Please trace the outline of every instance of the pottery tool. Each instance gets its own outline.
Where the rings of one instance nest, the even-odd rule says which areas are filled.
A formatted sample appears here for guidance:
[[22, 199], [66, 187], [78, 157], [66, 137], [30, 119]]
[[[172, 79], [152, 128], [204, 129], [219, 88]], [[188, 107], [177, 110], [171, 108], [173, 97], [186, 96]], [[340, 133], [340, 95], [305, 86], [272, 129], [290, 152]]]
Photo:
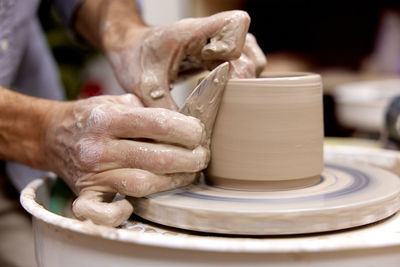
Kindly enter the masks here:
[[229, 64], [226, 62], [218, 66], [205, 77], [192, 92], [185, 101], [184, 105], [180, 108], [179, 112], [199, 119], [205, 125], [206, 137], [207, 141], [211, 137], [211, 133], [226, 84], [228, 80]]

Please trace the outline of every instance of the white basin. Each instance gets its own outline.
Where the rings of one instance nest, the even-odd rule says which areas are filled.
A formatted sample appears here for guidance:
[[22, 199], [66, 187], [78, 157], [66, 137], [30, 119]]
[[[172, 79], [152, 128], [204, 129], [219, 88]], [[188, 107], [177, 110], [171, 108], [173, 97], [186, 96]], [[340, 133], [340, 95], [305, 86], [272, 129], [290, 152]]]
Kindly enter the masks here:
[[[120, 267], [127, 266], [265, 266], [269, 265], [292, 266], [400, 266], [400, 217], [399, 213], [381, 222], [349, 230], [321, 234], [275, 237], [243, 237], [207, 235], [176, 230], [142, 222], [130, 221], [120, 229], [100, 226], [55, 214], [48, 210], [51, 189], [56, 179], [48, 177], [31, 182], [21, 194], [21, 202], [25, 209], [33, 215], [33, 226], [35, 237], [36, 255], [39, 266], [116, 266]], [[387, 152], [377, 149], [344, 149], [342, 152], [340, 147], [325, 149], [325, 157], [341, 157], [341, 153], [368, 164], [374, 161], [373, 154], [379, 153], [393, 161], [391, 167], [396, 168], [400, 158], [398, 152]], [[378, 162], [372, 165], [384, 165], [388, 161]]]

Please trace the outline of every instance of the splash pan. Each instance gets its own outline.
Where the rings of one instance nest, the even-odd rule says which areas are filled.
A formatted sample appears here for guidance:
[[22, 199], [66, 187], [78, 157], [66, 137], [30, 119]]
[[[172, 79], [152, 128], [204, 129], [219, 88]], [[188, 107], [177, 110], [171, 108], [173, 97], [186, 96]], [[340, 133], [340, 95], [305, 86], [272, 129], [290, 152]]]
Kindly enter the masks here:
[[[309, 266], [352, 266], [356, 265], [365, 266], [397, 266], [400, 261], [400, 214], [398, 213], [380, 222], [347, 230], [307, 235], [263, 236], [256, 237], [203, 234], [198, 232], [184, 231], [158, 225], [132, 218], [120, 228], [114, 228], [95, 225], [89, 222], [83, 222], [69, 217], [71, 202], [65, 201], [64, 214], [58, 215], [49, 211], [50, 194], [55, 181], [54, 177], [34, 180], [22, 193], [21, 202], [25, 209], [33, 215], [33, 223], [36, 247], [36, 254], [39, 266], [131, 266], [135, 264], [158, 266], [216, 266], [263, 265], [267, 262], [289, 266], [298, 266], [302, 264]], [[344, 147], [326, 147], [325, 157], [329, 160], [344, 161], [348, 164], [374, 166], [397, 172], [400, 168], [399, 153], [371, 148], [363, 149]]]

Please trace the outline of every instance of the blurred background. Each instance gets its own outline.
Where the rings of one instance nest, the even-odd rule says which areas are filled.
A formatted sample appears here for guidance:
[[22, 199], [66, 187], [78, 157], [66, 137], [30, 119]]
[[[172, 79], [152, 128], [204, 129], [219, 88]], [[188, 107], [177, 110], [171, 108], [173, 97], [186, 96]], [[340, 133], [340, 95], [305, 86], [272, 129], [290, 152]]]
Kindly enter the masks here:
[[[376, 1], [370, 4], [346, 4], [334, 2], [330, 4], [302, 4], [284, 3], [278, 4], [267, 1], [245, 0], [144, 0], [140, 1], [142, 16], [148, 25], [158, 25], [170, 23], [186, 17], [196, 17], [207, 16], [224, 10], [239, 9], [247, 11], [252, 19], [250, 30], [256, 37], [268, 60], [268, 64], [265, 71], [297, 71], [316, 72], [322, 75], [324, 91], [325, 136], [379, 139], [391, 140], [388, 144], [398, 144], [400, 139], [398, 135], [400, 124], [397, 120], [400, 108], [400, 100], [396, 98], [400, 93], [400, 1]], [[67, 98], [72, 99], [102, 94], [119, 94], [123, 92], [114, 78], [111, 70], [103, 56], [91, 47], [75, 40], [70, 32], [64, 28], [50, 0], [43, 0], [39, 10], [39, 15], [53, 53], [58, 63]], [[186, 95], [195, 85], [191, 82], [175, 86], [174, 95], [178, 103], [184, 100]]]

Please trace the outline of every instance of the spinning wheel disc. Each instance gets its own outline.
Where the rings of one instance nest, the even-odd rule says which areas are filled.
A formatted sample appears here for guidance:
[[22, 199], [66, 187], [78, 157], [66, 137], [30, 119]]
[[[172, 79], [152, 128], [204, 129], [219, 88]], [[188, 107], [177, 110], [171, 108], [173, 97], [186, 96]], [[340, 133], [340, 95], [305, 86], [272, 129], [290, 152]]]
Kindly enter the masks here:
[[383, 219], [397, 212], [400, 208], [400, 179], [396, 175], [381, 169], [368, 166], [347, 165], [332, 162], [326, 164], [323, 172], [318, 180], [313, 184], [308, 186], [289, 189], [277, 189], [266, 191], [254, 191], [220, 188], [205, 184], [203, 177], [198, 183], [179, 189], [152, 195], [144, 198], [134, 199], [133, 203], [136, 214], [148, 220], [158, 223], [183, 229], [215, 233], [232, 234], [265, 235], [297, 234], [329, 231], [348, 228], [367, 224]]

